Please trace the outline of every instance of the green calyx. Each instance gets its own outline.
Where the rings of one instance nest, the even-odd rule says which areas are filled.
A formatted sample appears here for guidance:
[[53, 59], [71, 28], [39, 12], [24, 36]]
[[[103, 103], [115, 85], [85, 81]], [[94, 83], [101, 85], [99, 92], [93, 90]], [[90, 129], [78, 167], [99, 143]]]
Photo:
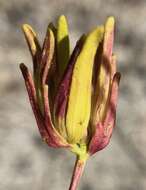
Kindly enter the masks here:
[[72, 147], [71, 151], [77, 155], [79, 160], [85, 161], [84, 162], [88, 159], [89, 155], [87, 151], [87, 145], [85, 144], [73, 144]]

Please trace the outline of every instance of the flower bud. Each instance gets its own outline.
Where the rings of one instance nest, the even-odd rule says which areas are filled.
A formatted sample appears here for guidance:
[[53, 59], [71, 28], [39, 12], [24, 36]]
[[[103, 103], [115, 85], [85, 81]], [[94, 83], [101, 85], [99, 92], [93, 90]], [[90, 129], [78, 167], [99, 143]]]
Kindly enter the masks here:
[[70, 56], [70, 46], [68, 30], [68, 26], [66, 18], [63, 15], [58, 18], [57, 28], [51, 22], [47, 29], [46, 35], [42, 48], [40, 45], [36, 34], [32, 28], [27, 24], [23, 25], [23, 29], [33, 60], [33, 77], [26, 66], [21, 64], [21, 70], [23, 74], [31, 105], [35, 115], [40, 132], [43, 138], [47, 142], [49, 146], [58, 147], [68, 147], [82, 158], [87, 158], [89, 153], [91, 155], [105, 147], [109, 141], [115, 124], [116, 106], [118, 91], [118, 85], [120, 77], [120, 74], [116, 72], [116, 57], [112, 54], [114, 35], [114, 18], [110, 16], [107, 20], [105, 26], [99, 26], [87, 34], [82, 36], [77, 43], [73, 51]]
[[107, 146], [110, 140], [115, 124], [118, 93], [118, 88], [120, 79], [120, 75], [116, 70], [116, 56], [112, 53], [114, 36], [114, 18], [110, 16], [107, 20], [105, 26], [97, 27], [86, 35], [82, 35], [78, 41], [71, 55], [70, 54], [70, 47], [68, 31], [68, 26], [66, 18], [63, 15], [59, 17], [57, 27], [50, 23], [47, 29], [46, 35], [42, 48], [40, 45], [36, 34], [32, 28], [27, 24], [23, 25], [23, 31], [31, 53], [33, 62], [33, 78], [27, 67], [23, 64], [19, 65], [23, 75], [31, 106], [41, 135], [43, 139], [49, 146], [57, 148], [60, 147], [66, 147], [77, 155], [77, 158], [69, 190], [75, 190], [82, 174], [85, 163], [88, 157], [101, 150]]

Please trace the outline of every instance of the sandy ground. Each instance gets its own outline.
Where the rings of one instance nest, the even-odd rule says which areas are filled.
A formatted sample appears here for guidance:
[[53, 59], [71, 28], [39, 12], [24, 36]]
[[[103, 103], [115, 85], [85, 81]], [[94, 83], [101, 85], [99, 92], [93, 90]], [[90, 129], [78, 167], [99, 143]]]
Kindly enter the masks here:
[[140, 0], [138, 1], [112, 0], [107, 1], [103, 0], [77, 0], [38, 0], [34, 1], [24, 0], [0, 0], [0, 190], [64, 190], [68, 187], [75, 157], [70, 153], [63, 149], [56, 150], [49, 148], [42, 141], [38, 132], [34, 118], [29, 104], [22, 77], [19, 70], [19, 63], [23, 62], [27, 64], [31, 64], [31, 59], [22, 33], [20, 28], [23, 23], [29, 23], [37, 30], [41, 40], [45, 33], [48, 22], [56, 19], [58, 15], [64, 14], [68, 17], [70, 28], [71, 39], [73, 46], [80, 35], [84, 32], [86, 32], [98, 24], [102, 24], [109, 15], [114, 15], [116, 19], [116, 30], [115, 49], [118, 59], [118, 66], [119, 70], [122, 74], [122, 78], [120, 86], [120, 94], [117, 113], [117, 124], [110, 144], [107, 148], [93, 156], [88, 162], [79, 189], [84, 190], [146, 190], [146, 150], [145, 152], [146, 143], [146, 62], [146, 0]]

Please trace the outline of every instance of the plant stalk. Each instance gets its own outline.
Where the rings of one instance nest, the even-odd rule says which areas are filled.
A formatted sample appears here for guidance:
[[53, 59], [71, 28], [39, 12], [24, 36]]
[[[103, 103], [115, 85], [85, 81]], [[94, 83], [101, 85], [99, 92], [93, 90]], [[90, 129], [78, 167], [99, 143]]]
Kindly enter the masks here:
[[72, 177], [70, 185], [69, 190], [77, 190], [77, 187], [79, 183], [81, 177], [83, 173], [84, 168], [86, 161], [87, 160], [81, 160], [77, 155], [77, 157], [74, 168]]

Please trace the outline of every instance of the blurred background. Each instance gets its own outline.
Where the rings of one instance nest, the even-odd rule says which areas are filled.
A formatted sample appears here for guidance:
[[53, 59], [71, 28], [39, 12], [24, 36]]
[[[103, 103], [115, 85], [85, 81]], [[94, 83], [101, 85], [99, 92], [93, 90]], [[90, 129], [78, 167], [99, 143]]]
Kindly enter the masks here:
[[0, 190], [67, 190], [68, 188], [75, 158], [72, 154], [65, 150], [48, 148], [46, 144], [41, 140], [29, 103], [23, 80], [19, 70], [19, 63], [23, 62], [28, 65], [31, 65], [31, 58], [21, 30], [21, 24], [27, 23], [33, 26], [38, 33], [41, 40], [41, 42], [46, 32], [47, 24], [51, 21], [55, 21], [60, 14], [64, 14], [68, 17], [71, 41], [73, 47], [81, 34], [88, 31], [95, 26], [105, 22], [107, 16], [112, 15], [116, 17], [116, 32], [114, 52], [118, 55], [118, 70], [122, 73], [122, 77], [120, 85], [120, 93], [117, 112], [117, 124], [111, 142], [108, 147], [91, 158], [87, 163], [86, 168], [79, 187], [80, 190], [146, 190], [146, 83], [146, 0], [133, 0], [129, 1], [123, 0], [83, 0], [37, 0], [33, 1], [27, 0], [0, 0]]

